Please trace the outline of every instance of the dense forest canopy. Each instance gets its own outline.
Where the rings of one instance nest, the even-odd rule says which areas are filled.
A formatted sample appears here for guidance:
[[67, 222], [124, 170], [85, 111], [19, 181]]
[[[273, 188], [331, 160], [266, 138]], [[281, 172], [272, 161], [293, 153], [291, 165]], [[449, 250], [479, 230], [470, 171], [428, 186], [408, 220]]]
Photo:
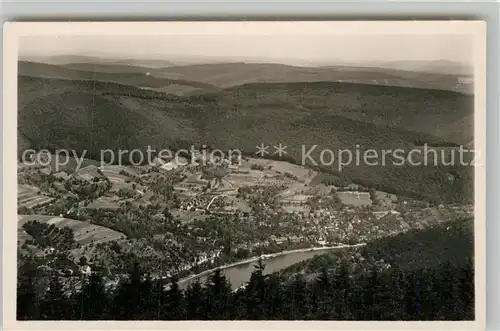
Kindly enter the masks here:
[[[67, 296], [63, 290], [60, 277], [56, 275], [51, 278], [47, 293], [40, 295], [36, 289], [36, 276], [27, 267], [18, 274], [18, 298], [17, 313], [18, 319], [77, 320], [223, 320], [233, 319], [250, 320], [268, 319], [277, 320], [474, 320], [474, 265], [472, 243], [471, 220], [465, 219], [420, 231], [414, 231], [370, 243], [356, 254], [346, 253], [323, 255], [279, 273], [265, 274], [265, 261], [260, 260], [245, 287], [232, 292], [228, 281], [220, 270], [215, 271], [205, 284], [195, 283], [185, 291], [180, 289], [176, 278], [161, 280], [151, 278], [146, 270], [142, 270], [135, 264], [128, 277], [112, 290], [106, 288], [98, 270], [86, 279], [81, 290]], [[305, 268], [316, 277], [306, 278], [300, 270]], [[445, 252], [436, 257], [434, 252]]]

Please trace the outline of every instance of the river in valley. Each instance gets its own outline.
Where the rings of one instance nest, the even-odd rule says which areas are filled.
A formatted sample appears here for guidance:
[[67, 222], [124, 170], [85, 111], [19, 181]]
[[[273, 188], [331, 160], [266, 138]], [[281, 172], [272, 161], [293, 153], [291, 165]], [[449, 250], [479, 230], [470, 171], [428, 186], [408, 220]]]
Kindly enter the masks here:
[[[350, 248], [365, 245], [363, 244], [356, 245], [345, 245], [334, 247], [326, 247], [311, 249], [293, 251], [267, 255], [263, 260], [265, 267], [265, 273], [272, 273], [277, 272], [292, 265], [325, 253], [331, 250]], [[221, 267], [222, 272], [230, 282], [233, 289], [237, 289], [246, 283], [250, 278], [251, 273], [255, 270], [255, 265], [257, 264], [258, 258], [253, 258], [244, 261], [231, 264], [227, 266]], [[197, 275], [184, 278], [179, 281], [180, 288], [185, 289], [198, 279], [203, 285], [207, 278], [211, 276], [213, 270], [203, 272]]]

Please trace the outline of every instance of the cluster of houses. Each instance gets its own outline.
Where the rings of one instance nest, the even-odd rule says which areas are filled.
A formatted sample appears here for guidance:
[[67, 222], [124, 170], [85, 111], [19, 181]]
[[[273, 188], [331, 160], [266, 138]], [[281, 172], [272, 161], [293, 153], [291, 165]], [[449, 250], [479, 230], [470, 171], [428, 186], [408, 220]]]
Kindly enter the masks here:
[[207, 205], [210, 201], [210, 197], [205, 195], [201, 196], [198, 196], [188, 200], [184, 201], [181, 202], [179, 209], [187, 211], [197, 211], [206, 210]]

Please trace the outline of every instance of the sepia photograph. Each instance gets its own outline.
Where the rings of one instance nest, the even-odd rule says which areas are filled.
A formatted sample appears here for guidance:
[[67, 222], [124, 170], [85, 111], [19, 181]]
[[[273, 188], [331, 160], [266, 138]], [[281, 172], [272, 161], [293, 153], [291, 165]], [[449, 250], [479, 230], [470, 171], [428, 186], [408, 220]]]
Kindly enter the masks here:
[[4, 67], [10, 78], [4, 81], [4, 129], [4, 220], [4, 295], [12, 295], [7, 308], [16, 322], [164, 321], [294, 321], [367, 322], [363, 328], [373, 328], [373, 322], [386, 321], [385, 328], [409, 328], [404, 322], [455, 322], [454, 327], [476, 328], [484, 322], [485, 270], [485, 209], [484, 204], [486, 23], [479, 21], [346, 22], [214, 22], [14, 23], [4, 42], [14, 46], [4, 56]]

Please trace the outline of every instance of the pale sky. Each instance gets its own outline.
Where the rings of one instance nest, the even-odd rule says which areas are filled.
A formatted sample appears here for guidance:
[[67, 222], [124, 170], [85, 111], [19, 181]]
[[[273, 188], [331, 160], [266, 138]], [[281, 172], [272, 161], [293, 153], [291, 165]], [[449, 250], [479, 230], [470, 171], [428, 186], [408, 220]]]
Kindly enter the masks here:
[[355, 62], [360, 63], [416, 60], [420, 61], [447, 60], [473, 65], [473, 37], [466, 35], [433, 35], [429, 34], [417, 35], [293, 35], [261, 35], [176, 35], [84, 36], [24, 36], [19, 39], [19, 51], [21, 56], [70, 55], [103, 56], [145, 59], [180, 59], [184, 56], [202, 56], [228, 59], [285, 63], [290, 64], [326, 64], [338, 62]]

